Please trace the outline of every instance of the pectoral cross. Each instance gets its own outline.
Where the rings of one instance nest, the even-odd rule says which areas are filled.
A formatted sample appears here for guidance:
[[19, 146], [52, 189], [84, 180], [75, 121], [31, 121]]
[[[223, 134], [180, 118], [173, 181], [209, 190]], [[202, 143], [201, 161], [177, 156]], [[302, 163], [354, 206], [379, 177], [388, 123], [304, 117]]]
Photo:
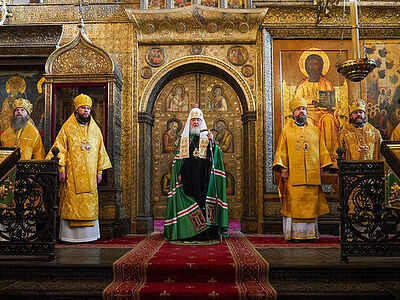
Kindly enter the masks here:
[[370, 135], [371, 137], [375, 134], [374, 133], [371, 128], [367, 130], [366, 133]]

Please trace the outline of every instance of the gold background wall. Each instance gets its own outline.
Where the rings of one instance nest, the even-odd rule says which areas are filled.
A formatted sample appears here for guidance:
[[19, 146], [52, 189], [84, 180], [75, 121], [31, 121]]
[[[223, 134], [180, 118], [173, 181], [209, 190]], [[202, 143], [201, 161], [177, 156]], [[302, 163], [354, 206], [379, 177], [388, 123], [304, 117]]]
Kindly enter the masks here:
[[[311, 1], [255, 1], [252, 6], [268, 8], [267, 16], [261, 23], [274, 42], [274, 51], [268, 50], [269, 56], [263, 54], [263, 37], [258, 34], [256, 43], [242, 44], [249, 52], [247, 64], [253, 66], [254, 74], [248, 77], [243, 76], [242, 66], [232, 66], [241, 76], [255, 98], [255, 109], [257, 114], [256, 141], [255, 147], [260, 156], [257, 165], [257, 183], [258, 211], [260, 217], [279, 217], [279, 205], [276, 201], [276, 194], [269, 195], [264, 192], [266, 172], [265, 129], [267, 123], [273, 122], [275, 141], [282, 126], [281, 78], [279, 74], [279, 50], [284, 48], [299, 51], [317, 46], [321, 48], [349, 51], [349, 24], [348, 9], [344, 18], [342, 7], [334, 8], [330, 16], [323, 19], [322, 23], [315, 25], [315, 6], [311, 5]], [[138, 34], [124, 9], [139, 9], [139, 1], [90, 1], [83, 8], [86, 34], [94, 44], [108, 52], [120, 69], [123, 77], [122, 98], [122, 190], [123, 204], [126, 217], [135, 218], [138, 200], [137, 193], [137, 182], [141, 171], [137, 169], [138, 155], [138, 128], [137, 115], [142, 95], [151, 79], [162, 67], [151, 67], [153, 76], [147, 79], [143, 78], [140, 73], [143, 67], [148, 67], [145, 58], [146, 50], [153, 45], [138, 44]], [[382, 116], [373, 106], [369, 114], [370, 120], [383, 130], [389, 130], [399, 122], [398, 112], [393, 102], [393, 97], [399, 84], [400, 73], [399, 50], [399, 32], [400, 6], [387, 1], [361, 1], [359, 16], [362, 24], [362, 34], [369, 57], [381, 59], [381, 66], [368, 77], [361, 85], [349, 86], [349, 95], [359, 95], [361, 88], [364, 96], [376, 105], [382, 104], [382, 108], [386, 105], [384, 101], [391, 107], [386, 110], [388, 117]], [[5, 26], [22, 26], [38, 24], [62, 24], [64, 28], [60, 43], [63, 45], [76, 37], [80, 18], [78, 1], [60, 0], [48, 1], [44, 0], [44, 4], [20, 5], [8, 5], [13, 16], [5, 22]], [[209, 43], [203, 43], [202, 54], [229, 64], [227, 54], [231, 45], [225, 41], [226, 31], [221, 30], [214, 34]], [[168, 44], [167, 38], [164, 47], [167, 54], [164, 66], [179, 58], [190, 56], [192, 44], [186, 41], [179, 44]], [[273, 103], [265, 103], [263, 98], [265, 67], [272, 61], [274, 76], [268, 87], [273, 89]], [[164, 132], [166, 119], [156, 119], [163, 117], [157, 101], [153, 112], [156, 118], [153, 136], [154, 143], [160, 145], [160, 135]], [[226, 116], [227, 122], [233, 122], [235, 139], [235, 152], [240, 146], [241, 127], [230, 118], [240, 119], [240, 105], [236, 99], [235, 111]], [[238, 218], [241, 214], [241, 200], [235, 197], [236, 207], [231, 217]], [[265, 108], [268, 104], [273, 106], [274, 120], [265, 118]], [[240, 174], [231, 166], [239, 176], [236, 187], [241, 184]], [[162, 214], [162, 207], [160, 211], [154, 215], [159, 218]], [[184, 123], [183, 112], [178, 118]], [[161, 177], [164, 167], [157, 176]], [[216, 118], [211, 117], [211, 125]], [[386, 53], [382, 58], [383, 48]], [[343, 35], [345, 42], [341, 41]]]

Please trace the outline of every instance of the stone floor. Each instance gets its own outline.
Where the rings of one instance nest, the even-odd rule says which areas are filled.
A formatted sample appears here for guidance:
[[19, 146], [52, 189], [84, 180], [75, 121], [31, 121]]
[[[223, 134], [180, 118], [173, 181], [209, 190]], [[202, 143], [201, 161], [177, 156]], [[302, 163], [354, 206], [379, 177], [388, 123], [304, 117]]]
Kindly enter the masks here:
[[[278, 299], [396, 299], [400, 299], [400, 258], [386, 257], [354, 258], [350, 257], [348, 264], [339, 260], [340, 248], [267, 248], [258, 250], [261, 254], [270, 264], [270, 281], [278, 292]], [[112, 280], [112, 263], [130, 250], [129, 248], [56, 248], [56, 258], [50, 262], [29, 260], [24, 261], [6, 260], [0, 260], [0, 299], [101, 299], [101, 292]]]

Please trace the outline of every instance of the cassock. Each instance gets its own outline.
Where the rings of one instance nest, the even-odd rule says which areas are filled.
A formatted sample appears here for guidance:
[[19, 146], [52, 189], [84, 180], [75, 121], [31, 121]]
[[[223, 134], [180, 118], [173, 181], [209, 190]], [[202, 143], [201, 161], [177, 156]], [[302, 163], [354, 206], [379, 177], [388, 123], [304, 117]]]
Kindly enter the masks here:
[[329, 208], [321, 188], [321, 169], [332, 164], [329, 154], [321, 137], [318, 128], [308, 120], [304, 126], [297, 126], [293, 119], [290, 119], [283, 129], [279, 140], [273, 165], [273, 169], [278, 169], [287, 170], [289, 174], [287, 183], [280, 182], [280, 195], [282, 202], [282, 208], [284, 235], [286, 239], [313, 239], [318, 237], [317, 217], [329, 213]]
[[202, 210], [204, 208], [208, 187], [212, 164], [211, 159], [211, 154], [209, 145], [207, 148], [207, 154], [205, 159], [200, 158], [193, 155], [193, 153], [199, 146], [199, 136], [192, 136], [189, 148], [189, 157], [184, 160], [182, 167], [180, 171], [181, 176], [181, 180], [183, 184], [185, 194], [194, 198], [196, 202]]
[[[60, 236], [62, 240], [69, 242], [83, 242], [99, 239], [98, 207], [97, 174], [101, 174], [104, 169], [112, 168], [110, 160], [105, 148], [101, 131], [92, 117], [89, 123], [83, 125], [79, 124], [74, 114], [72, 114], [63, 125], [54, 143], [53, 147], [57, 147], [60, 151], [59, 155], [59, 172], [66, 172], [66, 182], [60, 186], [60, 200], [59, 211], [61, 215]], [[47, 158], [51, 158], [52, 155], [50, 150]]]

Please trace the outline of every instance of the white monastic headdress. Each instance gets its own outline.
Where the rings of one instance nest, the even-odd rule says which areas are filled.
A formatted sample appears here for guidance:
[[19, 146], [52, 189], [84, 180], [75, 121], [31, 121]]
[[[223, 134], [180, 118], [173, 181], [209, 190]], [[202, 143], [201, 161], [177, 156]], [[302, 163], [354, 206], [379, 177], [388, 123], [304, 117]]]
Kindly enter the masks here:
[[207, 135], [208, 135], [206, 122], [204, 118], [203, 113], [200, 108], [193, 108], [190, 112], [185, 125], [183, 132], [181, 136], [180, 149], [180, 158], [189, 158], [190, 132], [190, 120], [194, 118], [198, 118], [202, 120], [200, 127], [200, 131], [201, 131], [200, 135], [199, 148], [199, 157], [206, 159], [206, 154], [207, 148], [209, 141]]

